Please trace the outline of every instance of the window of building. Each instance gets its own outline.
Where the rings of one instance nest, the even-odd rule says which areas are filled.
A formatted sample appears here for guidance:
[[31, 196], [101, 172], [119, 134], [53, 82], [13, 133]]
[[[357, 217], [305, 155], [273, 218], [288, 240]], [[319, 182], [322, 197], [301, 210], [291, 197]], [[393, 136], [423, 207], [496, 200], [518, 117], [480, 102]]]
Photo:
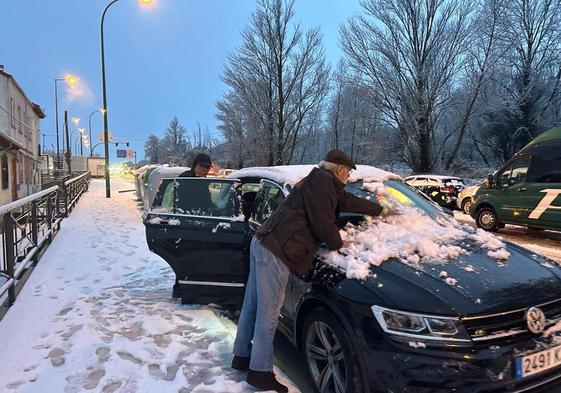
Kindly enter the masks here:
[[1, 186], [3, 190], [5, 190], [9, 188], [9, 176], [8, 159], [7, 154], [3, 154], [0, 159], [1, 182]]
[[24, 177], [23, 179], [24, 171], [24, 157], [21, 153], [19, 156], [18, 163], [18, 183], [21, 184], [24, 182]]
[[22, 112], [21, 107], [18, 106], [17, 111], [17, 117], [18, 123], [17, 127], [19, 132], [22, 133]]
[[15, 115], [16, 116], [15, 108], [15, 104], [13, 98], [10, 98], [10, 109], [11, 127], [14, 128], [16, 127]]

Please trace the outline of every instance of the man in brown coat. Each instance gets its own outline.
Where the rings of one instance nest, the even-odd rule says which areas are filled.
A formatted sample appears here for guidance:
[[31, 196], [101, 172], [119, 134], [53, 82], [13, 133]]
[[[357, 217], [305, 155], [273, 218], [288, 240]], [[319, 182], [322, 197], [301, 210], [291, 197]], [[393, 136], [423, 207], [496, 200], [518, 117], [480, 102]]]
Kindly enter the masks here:
[[258, 230], [251, 244], [251, 259], [250, 270], [234, 348], [234, 356], [232, 367], [239, 370], [248, 370], [247, 382], [258, 389], [288, 392], [288, 388], [277, 381], [273, 372], [273, 341], [281, 306], [284, 299], [289, 270], [304, 275], [311, 266], [320, 244], [326, 244], [332, 251], [348, 246], [349, 242], [341, 240], [336, 222], [338, 211], [354, 212], [375, 216], [381, 214], [384, 209], [377, 203], [360, 198], [344, 191], [351, 170], [356, 169], [355, 164], [343, 151], [336, 149], [329, 152], [324, 160], [296, 185], [289, 195]]

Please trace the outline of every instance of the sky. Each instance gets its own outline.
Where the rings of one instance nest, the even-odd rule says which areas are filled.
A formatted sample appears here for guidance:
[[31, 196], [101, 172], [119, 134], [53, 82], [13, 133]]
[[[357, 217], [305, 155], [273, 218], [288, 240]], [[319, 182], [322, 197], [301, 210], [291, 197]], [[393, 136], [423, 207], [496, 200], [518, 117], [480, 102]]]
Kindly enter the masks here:
[[[115, 141], [128, 141], [140, 160], [144, 156], [143, 147], [148, 134], [162, 136], [170, 120], [176, 116], [191, 134], [198, 122], [216, 138], [221, 137], [215, 117], [215, 104], [226, 89], [220, 78], [228, 55], [241, 46], [241, 34], [257, 4], [252, 0], [155, 0], [151, 7], [141, 7], [137, 0], [121, 0], [110, 8], [105, 19], [105, 50], [107, 79], [108, 127]], [[89, 114], [101, 107], [100, 23], [102, 11], [109, 0], [0, 0], [0, 62], [8, 73], [13, 75], [30, 99], [43, 107], [47, 115], [41, 124], [41, 130], [46, 136], [46, 147], [56, 142], [54, 80], [72, 73], [80, 78], [77, 86], [70, 93], [64, 83], [59, 83], [59, 125], [63, 122], [63, 113], [66, 108], [71, 116], [81, 118], [79, 126], [88, 129]], [[342, 54], [339, 44], [339, 26], [349, 18], [360, 13], [359, 0], [296, 0], [294, 20], [301, 22], [303, 29], [320, 26], [328, 61], [334, 66]], [[101, 113], [91, 116], [93, 144], [98, 143], [103, 124]], [[111, 145], [110, 161], [115, 163], [116, 147]], [[102, 144], [94, 151], [102, 153]]]

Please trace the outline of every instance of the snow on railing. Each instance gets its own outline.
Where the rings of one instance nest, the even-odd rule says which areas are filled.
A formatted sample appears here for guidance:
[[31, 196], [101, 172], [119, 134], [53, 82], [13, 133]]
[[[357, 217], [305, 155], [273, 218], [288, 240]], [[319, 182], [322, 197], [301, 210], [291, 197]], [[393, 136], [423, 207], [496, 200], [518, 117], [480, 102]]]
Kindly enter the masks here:
[[6, 302], [9, 307], [15, 300], [17, 286], [24, 282], [24, 274], [30, 266], [36, 264], [41, 250], [49, 245], [53, 236], [60, 228], [60, 221], [68, 215], [80, 197], [88, 188], [90, 178], [90, 171], [65, 182], [0, 207], [0, 247], [3, 251], [0, 255], [0, 305]]

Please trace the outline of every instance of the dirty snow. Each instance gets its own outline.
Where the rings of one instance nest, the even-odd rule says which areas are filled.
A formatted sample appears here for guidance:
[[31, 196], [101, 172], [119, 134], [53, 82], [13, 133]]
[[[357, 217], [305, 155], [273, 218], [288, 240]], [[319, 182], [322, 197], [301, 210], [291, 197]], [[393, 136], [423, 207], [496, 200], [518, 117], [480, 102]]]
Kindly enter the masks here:
[[[130, 182], [112, 178], [112, 199], [105, 199], [104, 180], [93, 180], [89, 192], [84, 195], [71, 215], [63, 221], [61, 229], [42, 258], [14, 304], [0, 323], [1, 350], [0, 392], [60, 392], [69, 393], [87, 391], [107, 393], [114, 392], [218, 392], [229, 393], [254, 391], [245, 381], [245, 374], [229, 368], [236, 325], [209, 307], [182, 305], [171, 300], [170, 292], [175, 277], [168, 265], [147, 249], [139, 211], [130, 194], [120, 194], [116, 190], [130, 188]], [[291, 392], [299, 392], [279, 370], [275, 370], [283, 382], [290, 385]]]

